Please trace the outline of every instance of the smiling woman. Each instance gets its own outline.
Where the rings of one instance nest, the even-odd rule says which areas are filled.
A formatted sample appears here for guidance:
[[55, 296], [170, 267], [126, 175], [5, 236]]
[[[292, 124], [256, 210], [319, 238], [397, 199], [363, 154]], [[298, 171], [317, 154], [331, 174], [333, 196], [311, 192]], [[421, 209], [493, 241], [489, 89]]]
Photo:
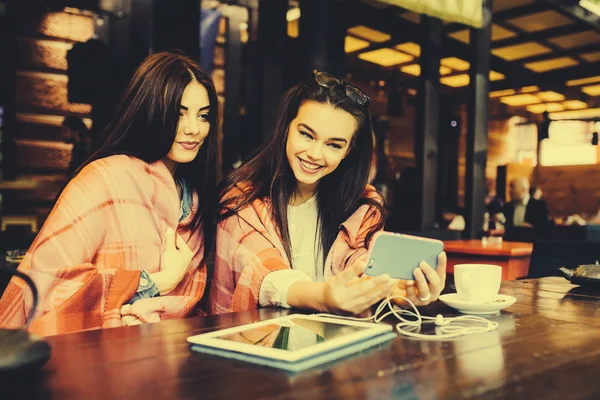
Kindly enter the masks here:
[[165, 53], [152, 54], [138, 67], [122, 98], [117, 110], [92, 154], [75, 173], [61, 192], [49, 217], [20, 265], [19, 270], [29, 274], [38, 287], [40, 300], [37, 316], [31, 321], [25, 320], [33, 304], [21, 282], [13, 279], [0, 300], [0, 326], [16, 328], [30, 321], [30, 329], [38, 334], [49, 335], [85, 329], [111, 327], [185, 317], [194, 314], [198, 303], [205, 291], [207, 275], [206, 258], [214, 243], [214, 218], [217, 200], [216, 171], [218, 112], [216, 91], [208, 74], [194, 61], [181, 54]]
[[295, 307], [327, 312], [359, 314], [391, 293], [406, 295], [416, 304], [423, 305], [437, 299], [445, 282], [445, 259], [442, 254], [436, 273], [428, 264], [415, 272], [417, 290], [411, 282], [392, 280], [386, 275], [373, 278], [361, 276], [365, 268], [365, 256], [372, 244], [374, 234], [383, 229], [385, 214], [382, 197], [367, 183], [372, 156], [373, 144], [368, 106], [370, 98], [357, 87], [323, 72], [315, 72], [315, 78], [289, 89], [283, 96], [274, 133], [252, 159], [231, 174], [223, 183], [219, 205], [220, 219], [217, 229], [216, 264], [210, 299], [211, 311], [217, 313], [238, 311], [267, 306]]
[[316, 194], [318, 184], [321, 179], [335, 170], [348, 153], [354, 133], [357, 129], [357, 120], [349, 113], [318, 102], [308, 101], [300, 107], [297, 117], [291, 123], [286, 148], [287, 159], [297, 181], [298, 189], [298, 201], [302, 202]]

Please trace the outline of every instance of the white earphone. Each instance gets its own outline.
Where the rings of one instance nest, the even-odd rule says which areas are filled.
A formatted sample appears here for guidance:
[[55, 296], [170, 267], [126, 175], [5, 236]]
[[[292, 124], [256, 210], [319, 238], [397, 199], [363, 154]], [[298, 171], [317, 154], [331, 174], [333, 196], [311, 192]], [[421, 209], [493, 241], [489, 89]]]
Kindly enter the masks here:
[[[443, 340], [471, 334], [488, 332], [497, 329], [498, 323], [479, 316], [470, 315], [466, 315], [444, 318], [440, 313], [436, 317], [422, 316], [414, 304], [408, 298], [397, 295], [395, 296], [390, 296], [380, 303], [373, 316], [364, 318], [346, 317], [337, 315], [325, 314], [317, 314], [323, 316], [358, 321], [371, 321], [378, 323], [388, 316], [392, 314], [400, 321], [396, 326], [396, 328], [400, 334], [411, 337], [428, 340]], [[417, 330], [424, 323], [428, 323], [433, 322], [436, 326], [436, 335], [430, 335], [413, 332], [405, 329]], [[404, 310], [392, 304], [392, 300], [398, 298], [403, 299], [410, 305], [414, 311]], [[475, 323], [479, 326], [464, 326], [470, 323]], [[403, 315], [409, 316], [415, 319], [405, 319]], [[386, 305], [390, 311], [384, 312]], [[452, 325], [455, 321], [457, 324]]]

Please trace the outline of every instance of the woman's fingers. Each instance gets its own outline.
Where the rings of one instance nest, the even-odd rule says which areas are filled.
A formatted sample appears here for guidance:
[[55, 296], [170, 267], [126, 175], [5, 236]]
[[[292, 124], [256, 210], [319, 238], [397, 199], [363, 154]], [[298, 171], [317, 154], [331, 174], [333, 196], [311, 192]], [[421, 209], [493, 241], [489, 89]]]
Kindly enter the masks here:
[[[424, 280], [429, 283], [429, 285], [439, 286], [441, 280], [439, 274], [426, 262], [424, 261], [420, 263], [419, 268], [415, 271], [419, 271]], [[415, 275], [416, 278], [416, 272]]]
[[176, 249], [175, 236], [174, 230], [170, 227], [166, 229], [165, 238], [165, 251], [168, 250], [174, 250]]
[[441, 252], [438, 256], [438, 264], [436, 270], [436, 272], [440, 278], [442, 285], [442, 290], [445, 285], [446, 277], [447, 259], [447, 255], [445, 252]]
[[406, 288], [406, 298], [416, 306], [421, 305], [422, 302], [418, 299], [415, 288], [415, 284], [414, 283], [410, 284], [410, 281]]
[[[421, 303], [428, 303], [431, 298], [432, 293], [431, 293], [429, 285], [421, 268], [421, 267], [414, 270], [415, 281], [418, 291], [418, 297]], [[427, 263], [422, 262], [421, 264], [428, 266]], [[413, 289], [414, 291], [414, 286]]]
[[370, 280], [364, 280], [359, 285], [355, 285], [355, 293], [353, 293], [353, 298], [356, 299], [362, 310], [358, 310], [357, 312], [361, 312], [365, 309], [371, 306], [377, 302], [389, 296], [394, 288], [397, 284], [397, 281], [391, 278], [387, 275], [382, 275]]

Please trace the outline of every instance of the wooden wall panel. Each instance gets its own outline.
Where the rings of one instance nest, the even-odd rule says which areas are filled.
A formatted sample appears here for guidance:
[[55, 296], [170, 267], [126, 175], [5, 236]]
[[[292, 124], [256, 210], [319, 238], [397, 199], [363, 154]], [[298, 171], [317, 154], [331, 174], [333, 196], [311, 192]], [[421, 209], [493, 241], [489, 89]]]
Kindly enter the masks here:
[[[15, 102], [17, 114], [17, 122], [15, 132], [17, 159], [17, 178], [45, 182], [38, 191], [20, 191], [11, 194], [10, 208], [2, 212], [25, 213], [37, 213], [42, 217], [46, 215], [52, 205], [57, 192], [64, 182], [66, 169], [70, 160], [71, 146], [62, 142], [60, 135], [60, 127], [65, 116], [70, 115], [89, 117], [91, 110], [90, 105], [69, 103], [67, 94], [67, 53], [75, 42], [85, 42], [94, 36], [95, 23], [92, 16], [57, 11], [37, 13], [33, 9], [28, 21], [18, 28], [17, 57], [16, 93]], [[84, 119], [88, 126], [92, 125], [90, 119]]]
[[88, 116], [91, 111], [91, 106], [87, 104], [69, 103], [68, 98], [67, 85], [68, 79], [66, 75], [45, 73], [18, 71], [17, 75], [16, 86], [16, 101], [19, 111], [25, 111], [44, 112], [66, 114], [74, 114], [82, 116]]
[[66, 57], [68, 51], [72, 48], [73, 44], [65, 42], [52, 40], [39, 40], [31, 38], [19, 38], [18, 43], [18, 58], [17, 69], [59, 72], [66, 72], [68, 65]]
[[[17, 122], [16, 129], [16, 139], [33, 139], [57, 141], [63, 141], [60, 131], [64, 117], [57, 115], [31, 114], [27, 113], [18, 113], [16, 117]], [[92, 120], [88, 118], [83, 119], [89, 130], [92, 125]]]
[[579, 166], [542, 166], [537, 168], [534, 174], [534, 182], [538, 184], [542, 189], [546, 200], [553, 216], [560, 217], [565, 217], [576, 213], [590, 215], [594, 214], [598, 211], [600, 204], [600, 165], [581, 165]]
[[17, 158], [19, 168], [39, 170], [39, 169], [57, 171], [65, 170], [68, 167], [71, 156], [72, 145], [60, 142], [20, 139], [16, 143]]
[[224, 47], [220, 46], [216, 46], [214, 50], [214, 57], [213, 62], [215, 67], [219, 67], [223, 68], [225, 65], [225, 51]]
[[215, 85], [215, 87], [217, 94], [222, 95], [224, 94], [225, 88], [225, 71], [222, 69], [213, 69], [212, 74], [212, 78]]
[[600, 205], [600, 165], [558, 166], [542, 166], [534, 167], [517, 164], [508, 164], [507, 169], [507, 195], [509, 181], [517, 177], [526, 177], [534, 184], [540, 185], [552, 217], [564, 218], [577, 213], [586, 216], [596, 214]]
[[[510, 121], [507, 119], [494, 119], [492, 116], [488, 124], [488, 148], [486, 170], [486, 174], [487, 184], [489, 188], [494, 188], [495, 184], [498, 166], [513, 163], [516, 157], [516, 138], [515, 134], [511, 129]], [[466, 149], [467, 121], [466, 108], [461, 108], [461, 136], [459, 140], [459, 204], [464, 205], [464, 183], [466, 171]]]
[[44, 14], [35, 16], [25, 24], [22, 30], [22, 36], [40, 36], [48, 37], [76, 42], [85, 42], [94, 36], [94, 21], [92, 17], [83, 15], [74, 14], [63, 12], [49, 12]]

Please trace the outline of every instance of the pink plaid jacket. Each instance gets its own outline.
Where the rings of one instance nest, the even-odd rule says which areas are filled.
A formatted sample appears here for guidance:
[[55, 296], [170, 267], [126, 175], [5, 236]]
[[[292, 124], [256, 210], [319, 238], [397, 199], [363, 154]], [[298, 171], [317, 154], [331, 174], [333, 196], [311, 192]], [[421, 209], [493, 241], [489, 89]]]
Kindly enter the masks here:
[[[217, 226], [217, 244], [214, 277], [211, 285], [210, 298], [210, 313], [238, 312], [258, 308], [258, 303], [260, 287], [265, 276], [272, 271], [291, 268], [283, 246], [282, 242], [272, 218], [270, 200], [264, 200], [255, 200], [252, 204], [241, 209], [239, 213], [224, 220]], [[362, 205], [340, 227], [339, 233], [326, 258], [325, 264], [324, 279], [330, 278], [344, 269], [356, 259], [368, 251], [365, 242], [366, 236], [381, 219], [381, 215], [375, 207]], [[381, 197], [372, 186], [368, 185], [363, 193], [364, 197], [376, 199], [382, 203]], [[233, 189], [225, 198], [232, 198], [241, 194], [243, 189]]]
[[[123, 155], [116, 155], [96, 161], [87, 166], [68, 184], [20, 265], [19, 270], [28, 274], [37, 285], [40, 303], [29, 330], [42, 335], [51, 335], [87, 329], [122, 326], [120, 307], [132, 298], [137, 290], [141, 268], [151, 273], [160, 270], [164, 236], [168, 226], [177, 231], [195, 254], [181, 283], [166, 296], [138, 300], [133, 304], [129, 313], [144, 322], [184, 317], [193, 313], [204, 292], [206, 283], [206, 267], [203, 261], [203, 243], [201, 230], [192, 230], [189, 225], [197, 209], [198, 198], [195, 194], [191, 215], [180, 223], [180, 203], [174, 181], [163, 162], [148, 164], [136, 158]], [[32, 296], [22, 281], [13, 278], [0, 301], [0, 326], [14, 328], [24, 325], [32, 304]]]

